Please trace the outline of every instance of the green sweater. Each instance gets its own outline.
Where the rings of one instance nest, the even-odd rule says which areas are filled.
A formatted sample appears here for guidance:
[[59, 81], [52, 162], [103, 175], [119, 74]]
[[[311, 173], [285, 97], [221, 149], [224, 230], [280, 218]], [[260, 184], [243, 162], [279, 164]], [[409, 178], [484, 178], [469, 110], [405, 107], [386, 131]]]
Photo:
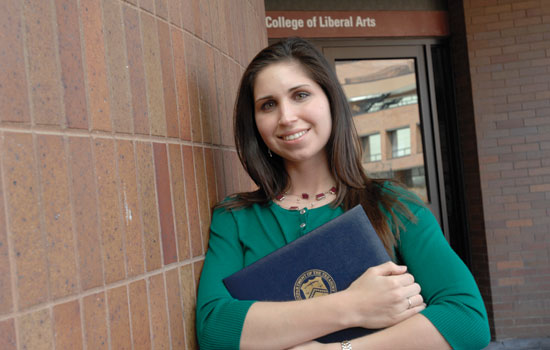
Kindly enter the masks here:
[[[248, 310], [255, 301], [240, 301], [232, 298], [223, 284], [222, 279], [243, 268], [343, 213], [343, 209], [328, 206], [307, 210], [303, 213], [284, 209], [273, 203], [266, 207], [255, 205], [247, 208], [232, 210], [218, 208], [213, 213], [208, 251], [206, 255], [199, 286], [196, 313], [196, 328], [201, 349], [239, 349], [242, 328]], [[410, 201], [401, 200], [417, 218], [416, 223], [399, 216], [405, 227], [400, 230], [400, 236], [396, 250], [397, 263], [407, 265], [408, 269], [422, 289], [421, 293], [428, 307], [421, 312], [429, 319], [454, 349], [481, 349], [488, 344], [490, 337], [486, 311], [477, 286], [469, 270], [447, 243], [435, 218], [427, 208]]]

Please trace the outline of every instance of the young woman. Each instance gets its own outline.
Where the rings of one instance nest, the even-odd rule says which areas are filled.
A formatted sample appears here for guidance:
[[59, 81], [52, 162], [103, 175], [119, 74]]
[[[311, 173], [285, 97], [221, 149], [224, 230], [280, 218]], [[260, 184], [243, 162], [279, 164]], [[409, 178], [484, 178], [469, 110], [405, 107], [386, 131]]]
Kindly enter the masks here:
[[[216, 206], [213, 213], [209, 246], [200, 281], [197, 304], [197, 333], [201, 349], [446, 349], [480, 349], [488, 344], [490, 337], [485, 307], [472, 275], [447, 243], [435, 218], [417, 197], [390, 181], [370, 179], [364, 173], [361, 162], [361, 150], [346, 99], [335, 75], [325, 58], [306, 40], [292, 38], [275, 44], [261, 51], [252, 61], [242, 77], [235, 108], [235, 138], [237, 151], [244, 167], [258, 187], [257, 191], [235, 194]], [[357, 204], [362, 205], [391, 256], [393, 261], [369, 269], [347, 289], [326, 296], [297, 301], [279, 302], [243, 301], [232, 298], [221, 281], [228, 276], [341, 214]], [[312, 339], [349, 327], [381, 329], [370, 335], [336, 344], [320, 344]]]

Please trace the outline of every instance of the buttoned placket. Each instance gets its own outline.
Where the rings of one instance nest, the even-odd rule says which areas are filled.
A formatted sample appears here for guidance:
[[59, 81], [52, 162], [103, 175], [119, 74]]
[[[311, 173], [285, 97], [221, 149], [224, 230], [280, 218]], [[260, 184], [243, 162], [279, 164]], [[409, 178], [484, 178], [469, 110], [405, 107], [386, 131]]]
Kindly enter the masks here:
[[307, 227], [307, 222], [309, 210], [308, 212], [307, 208], [303, 208], [299, 210], [300, 215], [299, 220], [300, 220], [300, 224], [299, 226], [301, 230], [301, 234], [303, 235]]

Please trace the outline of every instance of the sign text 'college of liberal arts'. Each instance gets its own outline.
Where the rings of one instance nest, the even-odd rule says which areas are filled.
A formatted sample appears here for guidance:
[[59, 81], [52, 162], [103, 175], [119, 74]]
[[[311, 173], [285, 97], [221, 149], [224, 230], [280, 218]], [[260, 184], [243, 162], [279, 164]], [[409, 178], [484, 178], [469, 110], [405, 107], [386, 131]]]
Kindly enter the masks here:
[[268, 29], [273, 28], [286, 28], [296, 30], [306, 27], [310, 28], [315, 28], [317, 27], [322, 28], [357, 27], [376, 27], [376, 19], [368, 17], [364, 18], [360, 16], [350, 16], [346, 18], [334, 18], [328, 14], [324, 16], [314, 16], [305, 20], [301, 18], [297, 19], [290, 19], [283, 16], [279, 16], [275, 18], [266, 15], [266, 26]]
[[278, 38], [294, 36], [311, 37], [356, 37], [401, 36], [445, 36], [449, 34], [447, 12], [443, 11], [267, 11], [265, 21], [269, 38]]

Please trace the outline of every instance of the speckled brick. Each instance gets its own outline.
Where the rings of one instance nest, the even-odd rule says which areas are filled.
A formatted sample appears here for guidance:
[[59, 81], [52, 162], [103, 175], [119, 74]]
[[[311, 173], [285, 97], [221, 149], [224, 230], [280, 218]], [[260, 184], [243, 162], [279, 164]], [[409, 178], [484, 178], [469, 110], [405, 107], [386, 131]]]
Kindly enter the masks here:
[[141, 33], [139, 25], [139, 19], [138, 12], [133, 8], [129, 6], [123, 6], [123, 12], [126, 41], [127, 57], [129, 70], [130, 88], [131, 92], [134, 132], [138, 134], [144, 134], [146, 135], [150, 133], [148, 115], [146, 89], [145, 72], [141, 40]]
[[154, 345], [155, 349], [170, 349], [169, 323], [168, 320], [166, 298], [163, 273], [149, 277], [149, 302], [151, 313], [152, 337], [152, 342]]
[[26, 50], [26, 54], [28, 65], [28, 73], [31, 96], [33, 119], [35, 123], [40, 124], [56, 125], [61, 123], [62, 111], [60, 74], [59, 67], [55, 50], [56, 44], [56, 40], [54, 32], [54, 15], [51, 3], [40, 0], [28, 0], [24, 3]]
[[18, 1], [2, 1], [0, 4], [0, 31], [2, 35], [0, 42], [0, 78], [0, 120], [4, 121], [23, 122], [30, 122], [30, 112], [28, 104], [28, 95], [27, 78], [25, 70], [24, 47], [23, 42], [21, 17], [22, 7], [22, 2]]
[[19, 341], [19, 346], [21, 349], [44, 350], [49, 350], [54, 348], [54, 342], [52, 330], [52, 322], [49, 309], [42, 309], [37, 311], [20, 316], [17, 321], [18, 325]]
[[139, 6], [143, 9], [153, 14], [155, 13], [155, 0], [139, 0]]
[[39, 169], [42, 194], [42, 202], [47, 204], [42, 207], [44, 230], [46, 240], [50, 290], [53, 299], [73, 294], [78, 291], [78, 283], [76, 263], [75, 246], [72, 224], [72, 217], [70, 207], [69, 181], [67, 159], [65, 148], [65, 143], [61, 136], [45, 135], [37, 135], [37, 142]]
[[115, 131], [122, 133], [133, 133], [133, 121], [129, 82], [129, 66], [127, 61], [126, 54], [122, 16], [120, 4], [120, 0], [102, 0], [103, 14], [103, 21], [105, 30], [104, 36], [106, 51], [106, 59], [108, 70], [111, 101], [112, 124]]
[[64, 101], [66, 123], [69, 128], [88, 129], [88, 123], [87, 106], [84, 79], [84, 71], [82, 57], [82, 47], [79, 35], [80, 31], [78, 11], [78, 3], [70, 0], [55, 0], [59, 53]]
[[231, 46], [230, 42], [228, 42], [227, 24], [231, 19], [227, 17], [225, 10], [225, 2], [215, 2], [217, 7], [218, 16], [215, 22], [218, 29], [219, 34], [220, 38], [219, 37], [220, 43], [219, 41], [218, 47], [222, 53], [228, 53], [228, 46]]
[[83, 299], [84, 327], [84, 337], [87, 350], [88, 349], [95, 349], [99, 350], [104, 349], [109, 349], [108, 338], [107, 320], [106, 315], [107, 315], [104, 291], [96, 294], [90, 295]]
[[[13, 311], [12, 289], [11, 268], [9, 256], [7, 232], [4, 201], [4, 195], [1, 183], [0, 184], [0, 315], [3, 315]], [[0, 174], [2, 174], [2, 165], [0, 161]], [[2, 144], [0, 144], [0, 154], [2, 154]]]
[[174, 207], [174, 211], [176, 227], [176, 235], [178, 246], [178, 252], [179, 262], [190, 258], [190, 251], [189, 234], [187, 216], [185, 186], [183, 174], [183, 168], [181, 146], [174, 144], [169, 144], [168, 148], [169, 154], [172, 192]]
[[233, 106], [235, 102], [235, 92], [236, 84], [233, 80], [234, 78], [232, 70], [233, 64], [229, 59], [223, 57], [221, 64], [222, 68], [220, 72], [221, 76], [219, 77], [223, 82], [223, 88], [222, 92], [224, 96], [223, 100], [225, 108], [224, 112], [221, 116], [220, 124], [221, 132], [221, 141], [223, 145], [231, 145], [234, 143], [233, 136], [232, 120], [233, 116]]
[[78, 300], [74, 300], [69, 302], [57, 305], [53, 307], [54, 332], [55, 340], [55, 349], [77, 350], [83, 348], [82, 331], [80, 313], [80, 308]]
[[182, 146], [182, 151], [184, 168], [185, 186], [186, 197], [191, 241], [191, 246], [192, 258], [203, 254], [202, 243], [200, 219], [197, 192], [197, 187], [195, 181], [195, 172], [193, 156], [193, 151], [191, 146]]
[[170, 184], [170, 178], [166, 145], [159, 143], [154, 143], [153, 148], [155, 167], [157, 194], [159, 209], [161, 232], [161, 238], [164, 264], [167, 265], [177, 261], [177, 251], [174, 226]]
[[202, 141], [202, 136], [200, 114], [201, 113], [200, 108], [198, 80], [198, 55], [199, 41], [189, 34], [185, 33], [184, 37], [185, 49], [185, 60], [187, 67], [188, 97], [190, 110], [191, 132], [191, 138], [193, 141], [200, 142]]
[[129, 287], [130, 307], [133, 345], [135, 350], [151, 350], [150, 327], [148, 305], [147, 289], [145, 280], [139, 280], [130, 284]]
[[181, 3], [181, 8], [182, 24], [184, 29], [190, 32], [194, 32], [195, 22], [195, 18], [193, 10], [193, 3], [197, 0], [182, 0]]
[[206, 251], [210, 222], [210, 208], [208, 196], [207, 180], [204, 156], [204, 152], [202, 147], [193, 147], [193, 152], [195, 167], [196, 184], [197, 188], [201, 230], [203, 237], [202, 239], [203, 251]]
[[213, 149], [214, 163], [214, 171], [216, 175], [217, 198], [217, 202], [223, 200], [228, 194], [227, 189], [225, 183], [225, 175], [223, 163], [224, 162], [223, 155], [223, 151], [219, 149]]
[[183, 32], [177, 29], [172, 29], [172, 41], [174, 57], [174, 65], [178, 106], [178, 115], [180, 130], [180, 138], [184, 140], [191, 140], [190, 111], [188, 91], [188, 77], [186, 69], [186, 63]]
[[[216, 204], [217, 200], [217, 188], [216, 175], [214, 163], [214, 156], [212, 148], [205, 148], [204, 150], [205, 166], [207, 183], [208, 191], [208, 198], [209, 208], [211, 208]], [[222, 174], [217, 175], [222, 177]]]
[[233, 168], [232, 160], [231, 151], [225, 150], [222, 151], [223, 155], [223, 161], [224, 175], [226, 192], [229, 194], [232, 194], [236, 192], [236, 187], [234, 184], [233, 173], [232, 166]]
[[16, 271], [16, 278], [19, 309], [23, 309], [47, 301], [49, 288], [47, 276], [47, 265], [45, 244], [41, 229], [39, 214], [39, 195], [36, 162], [33, 150], [33, 140], [31, 134], [4, 133], [4, 145], [2, 150], [4, 178], [7, 213], [10, 224], [11, 237], [13, 244], [12, 249], [15, 257]]
[[234, 7], [231, 1], [224, 1], [223, 4], [224, 9], [223, 10], [224, 14], [226, 17], [225, 39], [228, 43], [227, 48], [227, 54], [231, 57], [235, 57], [235, 51], [239, 48], [235, 45], [231, 43], [235, 43], [235, 36], [234, 36], [232, 23], [234, 20], [231, 9]]
[[150, 143], [136, 142], [136, 161], [138, 173], [138, 180], [140, 193], [141, 215], [143, 223], [143, 236], [145, 252], [145, 264], [147, 272], [157, 269], [161, 266], [160, 239], [159, 226], [159, 221], [156, 197], [154, 167], [152, 152], [152, 148]]
[[[203, 42], [199, 42], [197, 55], [201, 58], [198, 62], [198, 76], [202, 77], [198, 81], [200, 112], [201, 123], [203, 142], [208, 143], [212, 143], [212, 129], [213, 109], [211, 105], [211, 101], [210, 76], [214, 73], [209, 70], [209, 59], [208, 55], [209, 49], [207, 45]], [[212, 71], [213, 69], [213, 55], [212, 57]]]
[[180, 28], [182, 27], [181, 11], [180, 0], [167, 0], [168, 12], [169, 21], [177, 27]]
[[15, 319], [11, 318], [0, 322], [0, 349], [7, 350], [16, 350], [17, 346], [14, 320]]
[[212, 39], [211, 44], [215, 47], [219, 48], [222, 40], [221, 38], [221, 34], [219, 18], [218, 9], [220, 2], [214, 1], [208, 1], [207, 3], [209, 7], [209, 15], [211, 23]]
[[180, 267], [180, 278], [181, 292], [183, 301], [186, 343], [187, 349], [198, 349], [195, 333], [195, 320], [196, 298], [196, 292], [195, 281], [193, 275], [193, 268], [191, 264]]
[[202, 0], [191, 0], [192, 4], [191, 5], [191, 12], [194, 19], [193, 24], [194, 22], [194, 28], [191, 29], [191, 32], [195, 34], [197, 37], [202, 38], [202, 28], [200, 2]]
[[148, 112], [151, 130], [151, 134], [161, 136], [166, 135], [166, 123], [163, 92], [162, 73], [160, 58], [160, 52], [157, 28], [156, 20], [149, 14], [142, 12], [140, 14], [141, 20], [145, 73], [147, 85]]
[[199, 4], [199, 8], [200, 18], [199, 22], [201, 26], [201, 32], [199, 36], [206, 42], [211, 43], [212, 41], [212, 32], [211, 23], [210, 8], [207, 0], [198, 0]]
[[184, 349], [185, 345], [185, 341], [182, 300], [180, 290], [179, 276], [178, 269], [176, 268], [165, 272], [167, 299], [168, 305], [171, 341], [172, 347], [174, 349]]
[[166, 20], [167, 18], [168, 20], [168, 8], [167, 1], [165, 0], [155, 0], [155, 12], [157, 16]]
[[121, 201], [121, 205], [125, 235], [125, 244], [128, 276], [134, 276], [144, 272], [144, 255], [143, 248], [142, 227], [139, 213], [138, 194], [136, 175], [136, 169], [134, 151], [134, 146], [132, 141], [117, 141], [118, 172], [118, 176], [120, 183]]
[[72, 192], [72, 200], [79, 264], [79, 268], [81, 287], [84, 290], [99, 286], [103, 284], [103, 268], [101, 250], [100, 244], [101, 242], [98, 224], [97, 193], [94, 171], [91, 142], [90, 138], [72, 137], [69, 140], [69, 149], [72, 179], [71, 178]]
[[212, 137], [211, 142], [214, 144], [220, 144], [221, 142], [220, 130], [219, 107], [220, 105], [218, 99], [218, 89], [216, 85], [216, 75], [214, 55], [214, 51], [211, 47], [207, 46], [206, 49], [205, 62], [207, 71], [208, 85], [207, 83], [208, 89], [207, 93], [210, 117], [210, 125]]
[[83, 31], [85, 54], [88, 102], [90, 115], [90, 125], [93, 130], [101, 130], [110, 131], [112, 128], [110, 116], [110, 105], [109, 90], [107, 80], [107, 68], [105, 60], [105, 49], [101, 13], [100, 0], [84, 0], [80, 2], [81, 20]]
[[158, 38], [160, 53], [164, 101], [165, 109], [166, 126], [167, 136], [178, 138], [179, 136], [179, 131], [177, 105], [176, 97], [174, 73], [174, 67], [172, 53], [172, 48], [169, 25], [166, 23], [157, 19], [158, 34]]
[[111, 348], [123, 350], [132, 348], [130, 332], [130, 323], [128, 305], [127, 286], [122, 286], [120, 287], [114, 288], [107, 291], [107, 300], [109, 311], [109, 318], [110, 338]]
[[98, 138], [94, 140], [94, 148], [93, 148], [96, 179], [98, 186], [100, 227], [101, 231], [105, 277], [106, 283], [110, 283], [124, 279], [126, 275], [125, 270], [125, 257], [123, 239], [123, 234], [121, 224], [121, 213], [118, 196], [115, 154], [115, 143], [110, 139], [106, 139]]
[[228, 134], [225, 124], [230, 122], [229, 117], [231, 114], [232, 109], [227, 110], [226, 101], [226, 93], [224, 87], [224, 77], [226, 73], [224, 67], [226, 58], [218, 51], [214, 50], [214, 79], [213, 83], [216, 90], [216, 100], [215, 102], [217, 106], [216, 118], [216, 124], [218, 129], [215, 144], [225, 144], [224, 140], [233, 136]]

